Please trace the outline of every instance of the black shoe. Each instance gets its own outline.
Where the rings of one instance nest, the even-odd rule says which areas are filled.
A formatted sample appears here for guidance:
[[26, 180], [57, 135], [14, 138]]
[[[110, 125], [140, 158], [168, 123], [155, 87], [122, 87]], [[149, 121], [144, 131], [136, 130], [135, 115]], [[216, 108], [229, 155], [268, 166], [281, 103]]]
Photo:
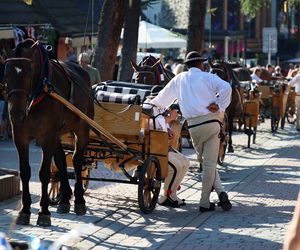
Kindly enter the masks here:
[[200, 205], [199, 210], [201, 212], [203, 212], [214, 211], [215, 209], [215, 204], [211, 202], [210, 201], [210, 205], [209, 208], [201, 207]]
[[218, 206], [221, 206], [224, 211], [229, 211], [232, 207], [232, 205], [228, 198], [228, 196], [226, 192], [221, 192], [219, 196], [219, 200], [221, 201], [218, 202]]
[[167, 197], [167, 198], [164, 202], [160, 203], [159, 204], [163, 206], [171, 207], [176, 208], [180, 207], [180, 205], [179, 205], [177, 200], [175, 201], [173, 200], [169, 197]]

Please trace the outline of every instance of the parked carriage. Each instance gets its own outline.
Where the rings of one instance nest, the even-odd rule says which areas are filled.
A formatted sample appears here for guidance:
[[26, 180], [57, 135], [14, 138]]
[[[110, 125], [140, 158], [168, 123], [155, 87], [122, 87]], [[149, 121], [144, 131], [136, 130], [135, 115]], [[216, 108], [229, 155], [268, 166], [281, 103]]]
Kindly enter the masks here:
[[262, 119], [270, 117], [271, 119], [271, 131], [276, 132], [278, 128], [280, 122], [281, 129], [284, 129], [285, 123], [286, 111], [289, 89], [286, 81], [266, 81], [261, 83], [260, 83], [258, 87], [261, 93], [261, 99], [260, 106]]
[[[139, 99], [134, 98], [129, 101], [126, 99], [126, 104], [122, 103], [125, 100], [118, 99], [120, 103], [106, 102], [108, 97], [112, 97], [116, 102], [115, 93], [106, 91], [106, 101], [95, 101], [94, 105], [95, 113], [93, 122], [88, 121], [91, 126], [95, 126], [98, 131], [90, 131], [89, 142], [86, 150], [84, 156], [86, 164], [82, 172], [82, 176], [84, 188], [87, 189], [89, 180], [98, 181], [117, 182], [138, 185], [138, 202], [140, 210], [145, 213], [151, 213], [156, 205], [160, 191], [161, 183], [168, 173], [168, 136], [167, 132], [150, 129], [150, 120], [154, 118], [149, 113], [143, 112]], [[112, 171], [124, 173], [125, 179], [90, 178], [90, 171], [96, 167], [100, 161]], [[75, 137], [71, 134], [66, 134], [61, 137], [62, 144], [66, 154], [68, 166], [72, 166], [72, 155], [75, 144]], [[53, 205], [59, 201], [59, 193], [58, 189], [59, 183], [58, 173], [54, 168], [49, 196]], [[110, 88], [120, 92], [122, 88], [126, 90], [131, 83], [123, 83], [109, 82], [103, 86], [107, 89]], [[145, 89], [132, 88], [131, 92], [150, 93], [149, 89], [154, 86], [140, 85], [136, 87], [144, 87]], [[74, 178], [70, 172], [69, 177]], [[74, 111], [80, 115], [78, 110]], [[99, 128], [101, 131], [99, 135]]]
[[246, 135], [247, 133], [248, 139], [247, 147], [249, 148], [250, 146], [251, 140], [251, 136], [253, 136], [251, 141], [255, 144], [257, 129], [257, 128], [259, 121], [259, 111], [260, 93], [256, 85], [251, 81], [247, 81], [245, 82], [241, 82], [241, 88], [243, 91], [242, 95], [243, 97], [243, 105], [244, 113], [243, 117], [244, 131]]

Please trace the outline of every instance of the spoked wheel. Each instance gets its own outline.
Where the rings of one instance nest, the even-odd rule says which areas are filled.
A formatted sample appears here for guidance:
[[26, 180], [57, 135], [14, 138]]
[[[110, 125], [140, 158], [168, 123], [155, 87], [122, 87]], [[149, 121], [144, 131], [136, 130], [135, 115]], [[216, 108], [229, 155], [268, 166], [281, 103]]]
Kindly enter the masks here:
[[159, 160], [154, 156], [150, 156], [144, 163], [141, 168], [141, 171], [139, 176], [138, 191], [138, 203], [141, 211], [147, 214], [152, 212], [156, 205], [160, 191], [161, 185], [161, 172]]
[[51, 166], [51, 179], [49, 184], [50, 186], [48, 194], [49, 198], [49, 204], [52, 205], [56, 205], [59, 203], [60, 199], [60, 182], [58, 176], [58, 171], [57, 167], [53, 164]]

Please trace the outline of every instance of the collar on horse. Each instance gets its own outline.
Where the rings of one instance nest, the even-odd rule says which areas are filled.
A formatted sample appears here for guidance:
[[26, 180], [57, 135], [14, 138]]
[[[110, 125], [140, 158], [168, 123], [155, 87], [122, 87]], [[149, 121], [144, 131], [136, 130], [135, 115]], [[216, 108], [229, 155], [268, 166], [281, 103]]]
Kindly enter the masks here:
[[46, 94], [43, 90], [44, 86], [49, 83], [50, 73], [50, 63], [48, 55], [48, 52], [44, 46], [37, 41], [37, 42], [32, 45], [33, 46], [37, 46], [42, 68], [37, 87], [36, 87], [31, 96], [29, 104], [28, 111], [39, 103], [45, 98]]

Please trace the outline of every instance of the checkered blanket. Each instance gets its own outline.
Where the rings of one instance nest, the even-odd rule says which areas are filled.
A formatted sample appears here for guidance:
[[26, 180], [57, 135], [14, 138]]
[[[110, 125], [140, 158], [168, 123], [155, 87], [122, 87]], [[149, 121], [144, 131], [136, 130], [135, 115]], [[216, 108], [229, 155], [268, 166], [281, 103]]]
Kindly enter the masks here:
[[133, 104], [140, 105], [141, 103], [141, 97], [137, 94], [133, 94], [129, 93], [125, 94], [123, 93], [119, 93], [109, 92], [105, 90], [103, 90], [103, 86], [99, 86], [93, 85], [97, 87], [93, 88], [94, 96], [98, 102], [109, 102], [127, 104]]

